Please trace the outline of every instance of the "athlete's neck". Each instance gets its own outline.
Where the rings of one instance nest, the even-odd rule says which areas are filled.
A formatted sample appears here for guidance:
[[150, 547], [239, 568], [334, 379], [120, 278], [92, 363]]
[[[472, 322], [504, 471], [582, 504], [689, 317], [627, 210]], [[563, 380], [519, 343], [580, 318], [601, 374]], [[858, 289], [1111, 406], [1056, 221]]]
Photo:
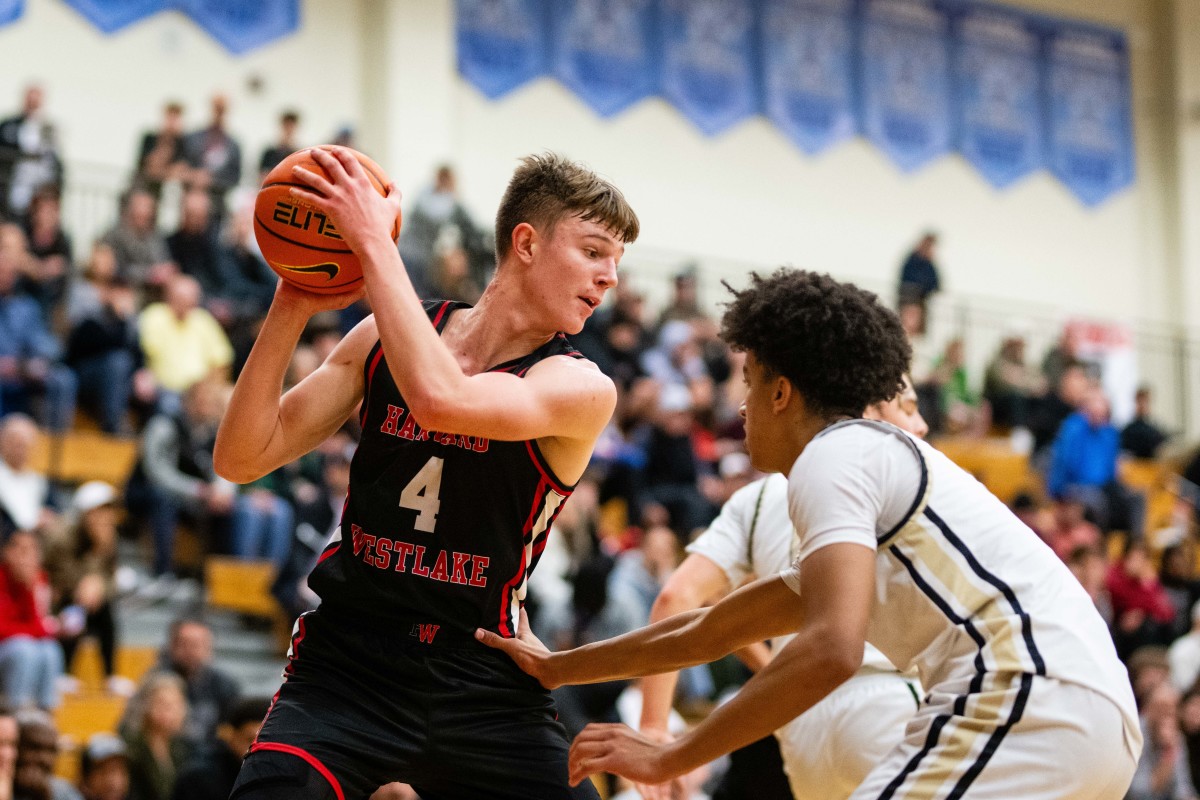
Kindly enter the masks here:
[[538, 314], [528, 295], [516, 283], [498, 276], [488, 286], [474, 307], [458, 311], [452, 315], [442, 337], [468, 373], [479, 372], [501, 363], [526, 355], [550, 340], [558, 332], [539, 319]]

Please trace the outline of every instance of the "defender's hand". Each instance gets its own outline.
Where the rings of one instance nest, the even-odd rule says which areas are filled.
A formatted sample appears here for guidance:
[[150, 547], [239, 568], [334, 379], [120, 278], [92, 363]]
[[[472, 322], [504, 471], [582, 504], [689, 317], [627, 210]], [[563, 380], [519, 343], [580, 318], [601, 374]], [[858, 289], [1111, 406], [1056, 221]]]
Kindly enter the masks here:
[[486, 645], [504, 652], [524, 671], [536, 679], [547, 689], [557, 688], [563, 682], [554, 680], [551, 674], [550, 660], [553, 655], [531, 631], [525, 609], [520, 609], [518, 637], [512, 638], [505, 638], [485, 629], [477, 629], [475, 635], [476, 639]]
[[[682, 778], [678, 777], [658, 784], [635, 782], [635, 788], [644, 800], [687, 800], [686, 789]], [[657, 744], [666, 744], [674, 741], [675, 737], [665, 729], [643, 727], [640, 731], [641, 735], [650, 742]]]
[[676, 776], [668, 768], [666, 756], [672, 744], [657, 744], [622, 724], [589, 724], [575, 739], [570, 749], [569, 762], [569, 781], [574, 786], [592, 774], [607, 772], [619, 775], [640, 784], [661, 784]]

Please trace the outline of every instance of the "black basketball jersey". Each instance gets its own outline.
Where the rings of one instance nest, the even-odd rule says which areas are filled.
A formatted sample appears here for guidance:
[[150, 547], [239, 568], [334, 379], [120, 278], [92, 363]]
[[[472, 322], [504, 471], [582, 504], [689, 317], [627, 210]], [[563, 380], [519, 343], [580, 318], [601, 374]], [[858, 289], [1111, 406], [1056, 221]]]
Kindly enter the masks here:
[[[366, 359], [361, 439], [352, 461], [349, 490], [338, 537], [325, 549], [308, 582], [322, 600], [322, 609], [385, 625], [390, 621], [422, 619], [469, 634], [479, 626], [509, 637], [516, 634], [515, 622], [528, 578], [541, 555], [550, 526], [574, 487], [563, 484], [548, 466], [535, 441], [499, 441], [427, 430], [413, 417], [388, 368], [381, 344], [377, 342]], [[492, 367], [489, 371], [524, 376], [539, 360], [558, 355], [583, 358], [562, 332], [530, 354]], [[440, 335], [452, 311], [466, 307], [464, 303], [429, 301], [424, 306]]]

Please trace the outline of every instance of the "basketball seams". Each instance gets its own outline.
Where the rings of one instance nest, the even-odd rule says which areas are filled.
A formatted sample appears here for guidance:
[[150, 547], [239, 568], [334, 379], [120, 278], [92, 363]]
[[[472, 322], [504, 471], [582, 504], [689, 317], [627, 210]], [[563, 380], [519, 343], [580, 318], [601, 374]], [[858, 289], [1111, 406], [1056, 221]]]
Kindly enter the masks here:
[[[308, 217], [293, 210], [285, 213], [293, 218], [290, 227], [287, 219], [271, 219], [272, 208], [278, 214], [277, 204], [284, 202], [316, 212], [322, 211], [302, 198], [292, 196], [289, 190], [295, 188], [311, 190], [309, 185], [293, 179], [290, 170], [298, 166], [328, 177], [321, 165], [313, 159], [311, 147], [291, 155], [269, 173], [260, 188], [253, 217], [253, 227], [265, 259], [275, 272], [288, 282], [315, 293], [332, 293], [350, 290], [362, 283], [361, 266], [352, 248], [321, 246], [334, 243], [330, 237], [317, 237], [328, 223], [323, 220], [310, 224]], [[354, 276], [337, 283], [309, 283], [305, 278], [317, 278], [286, 271], [285, 264], [308, 266], [314, 257], [337, 265], [342, 278]], [[375, 190], [383, 196], [387, 190], [383, 171], [367, 157], [355, 152], [356, 157]], [[398, 236], [400, 222], [398, 214], [391, 231], [393, 240]], [[261, 236], [264, 231], [271, 236]]]

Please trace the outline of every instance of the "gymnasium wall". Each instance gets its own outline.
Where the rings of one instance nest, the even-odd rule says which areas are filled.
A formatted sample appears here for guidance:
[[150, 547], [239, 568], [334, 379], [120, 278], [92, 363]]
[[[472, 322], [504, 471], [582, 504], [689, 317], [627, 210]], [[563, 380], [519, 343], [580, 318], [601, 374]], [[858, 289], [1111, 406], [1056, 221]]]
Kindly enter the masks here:
[[67, 159], [128, 169], [138, 131], [155, 122], [163, 99], [176, 96], [187, 102], [189, 124], [202, 123], [210, 93], [219, 88], [233, 97], [231, 123], [252, 161], [274, 130], [278, 109], [294, 104], [306, 114], [302, 134], [308, 142], [327, 138], [342, 122], [359, 121], [362, 146], [388, 168], [411, 197], [426, 184], [435, 164], [444, 159], [459, 165], [464, 199], [481, 218], [489, 217], [518, 155], [550, 147], [587, 161], [621, 185], [643, 218], [643, 238], [629, 253], [628, 264], [673, 264], [681, 254], [702, 255], [718, 271], [786, 263], [825, 269], [881, 289], [892, 285], [899, 260], [920, 230], [931, 226], [944, 233], [940, 259], [948, 288], [955, 293], [1019, 301], [1128, 321], [1180, 322], [1190, 318], [1187, 286], [1196, 283], [1195, 245], [1186, 243], [1180, 205], [1195, 180], [1180, 186], [1178, 148], [1182, 125], [1175, 117], [1176, 47], [1195, 62], [1195, 44], [1176, 26], [1190, 22], [1166, 0], [1023, 0], [1015, 5], [1124, 28], [1132, 54], [1138, 183], [1096, 209], [1085, 209], [1060, 183], [1041, 173], [999, 193], [952, 154], [910, 175], [901, 174], [878, 150], [857, 139], [815, 158], [806, 157], [762, 119], [751, 119], [716, 139], [705, 138], [663, 100], [649, 99], [611, 120], [602, 120], [551, 79], [536, 81], [493, 103], [457, 78], [454, 65], [452, 0], [305, 0], [301, 32], [240, 59], [232, 58], [181, 14], [163, 13], [106, 38], [57, 0], [28, 0], [24, 18], [0, 32], [0, 110], [16, 104], [21, 85], [35, 75], [47, 85], [51, 113], [61, 121]]

